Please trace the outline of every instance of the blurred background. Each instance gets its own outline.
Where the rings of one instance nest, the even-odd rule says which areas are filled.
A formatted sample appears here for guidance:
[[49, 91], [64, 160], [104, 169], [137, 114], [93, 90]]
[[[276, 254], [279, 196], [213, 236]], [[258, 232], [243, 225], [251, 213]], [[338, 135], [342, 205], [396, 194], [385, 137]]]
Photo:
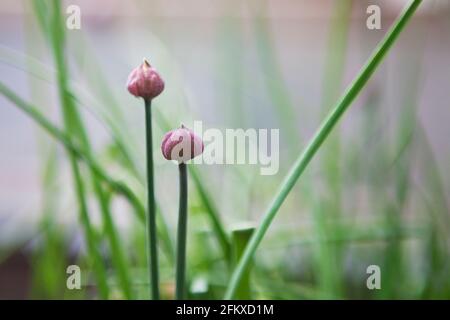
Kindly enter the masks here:
[[[47, 299], [148, 298], [144, 225], [141, 206], [145, 203], [145, 129], [143, 103], [129, 94], [124, 86], [129, 72], [146, 57], [165, 79], [166, 91], [154, 101], [155, 123], [154, 149], [163, 297], [172, 299], [174, 289], [173, 246], [178, 206], [177, 168], [162, 158], [158, 144], [165, 132], [183, 123], [192, 128], [194, 120], [203, 120], [203, 128], [275, 128], [280, 130], [280, 171], [274, 176], [261, 176], [257, 165], [199, 165], [190, 167], [188, 273], [190, 298], [221, 299], [240, 249], [262, 215], [287, 172], [328, 111], [360, 69], [408, 1], [295, 0], [251, 1], [162, 0], [156, 1], [21, 1], [3, 0], [0, 6], [0, 169], [0, 299]], [[408, 299], [450, 298], [449, 206], [450, 186], [450, 92], [447, 87], [450, 82], [450, 1], [428, 1], [423, 3], [386, 58], [321, 149], [286, 200], [258, 251], [239, 298], [269, 299]], [[77, 160], [84, 190], [88, 219], [79, 214], [80, 198], [74, 186], [73, 165], [64, 146], [16, 106], [30, 104], [51, 123], [82, 143], [107, 176], [126, 185], [138, 199], [134, 201], [99, 178], [83, 160]], [[72, 264], [81, 266], [83, 289], [68, 291], [66, 267]], [[366, 8], [373, 3], [381, 8], [381, 30], [368, 30]], [[68, 5], [77, 5], [81, 11], [81, 29], [65, 29]], [[379, 265], [381, 272], [381, 290], [369, 290], [366, 285], [369, 265]], [[76, 111], [63, 121], [61, 96], [67, 94]]]

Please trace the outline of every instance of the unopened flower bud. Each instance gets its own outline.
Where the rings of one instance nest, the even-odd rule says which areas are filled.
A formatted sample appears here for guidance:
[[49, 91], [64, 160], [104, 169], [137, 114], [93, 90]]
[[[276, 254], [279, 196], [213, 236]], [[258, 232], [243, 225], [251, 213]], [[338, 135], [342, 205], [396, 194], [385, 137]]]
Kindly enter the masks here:
[[141, 97], [145, 99], [152, 99], [159, 95], [164, 89], [164, 82], [158, 73], [149, 63], [145, 58], [143, 63], [138, 67], [133, 70], [130, 74], [127, 81], [127, 88], [130, 93], [137, 97]]
[[161, 146], [161, 150], [164, 157], [168, 160], [175, 160], [181, 163], [187, 162], [189, 160], [194, 158], [202, 153], [204, 149], [204, 145], [202, 139], [197, 135], [190, 129], [182, 125], [180, 128], [167, 132], [164, 137]]

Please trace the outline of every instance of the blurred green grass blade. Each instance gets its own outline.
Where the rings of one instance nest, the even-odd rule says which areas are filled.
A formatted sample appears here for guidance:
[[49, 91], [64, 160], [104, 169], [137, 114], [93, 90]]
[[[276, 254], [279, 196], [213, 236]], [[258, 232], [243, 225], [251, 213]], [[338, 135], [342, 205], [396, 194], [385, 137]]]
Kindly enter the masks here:
[[38, 248], [33, 252], [31, 260], [33, 265], [32, 272], [32, 298], [58, 299], [66, 289], [66, 275], [65, 271], [67, 264], [65, 248], [66, 243], [63, 234], [63, 232], [55, 222], [51, 220], [53, 212], [47, 211], [47, 214], [40, 223], [43, 232], [40, 234], [41, 240]]
[[245, 69], [244, 62], [245, 50], [242, 32], [242, 22], [240, 18], [232, 15], [235, 8], [235, 3], [231, 0], [224, 5], [225, 14], [220, 19], [218, 25], [218, 30], [216, 39], [218, 49], [217, 74], [221, 89], [218, 93], [220, 95], [218, 100], [222, 107], [220, 109], [228, 123], [238, 127], [245, 127], [247, 118], [245, 105], [243, 102], [244, 98], [243, 91], [245, 79]]
[[415, 40], [413, 50], [407, 57], [402, 60], [401, 68], [405, 70], [403, 76], [406, 80], [398, 85], [398, 91], [401, 95], [400, 105], [401, 107], [401, 116], [399, 120], [395, 145], [395, 149], [399, 151], [395, 158], [393, 166], [394, 175], [394, 197], [390, 197], [386, 206], [384, 220], [385, 218], [386, 229], [399, 236], [392, 238], [387, 244], [385, 248], [383, 271], [384, 269], [383, 289], [380, 293], [380, 298], [389, 298], [393, 299], [403, 297], [409, 298], [408, 294], [412, 294], [411, 290], [405, 293], [403, 289], [394, 284], [398, 281], [402, 283], [411, 283], [410, 276], [410, 270], [407, 266], [408, 257], [405, 245], [400, 238], [401, 229], [405, 222], [408, 203], [408, 197], [413, 196], [411, 176], [413, 168], [412, 159], [416, 159], [415, 137], [414, 133], [416, 129], [417, 121], [417, 111], [420, 91], [421, 87], [420, 83], [421, 67], [423, 64], [421, 60], [424, 53], [424, 32], [416, 32]]
[[[65, 238], [66, 230], [60, 226], [57, 219], [61, 196], [60, 188], [58, 186], [58, 176], [60, 168], [60, 163], [57, 153], [57, 144], [53, 141], [49, 141], [38, 127], [37, 139], [39, 157], [41, 161], [40, 168], [41, 173], [40, 177], [41, 193], [42, 197], [41, 212], [39, 224], [39, 235], [40, 241], [37, 249], [32, 252], [32, 296], [38, 298], [56, 299], [62, 295], [66, 289], [65, 282], [66, 275], [64, 271], [67, 260], [67, 256], [64, 250], [66, 243]], [[39, 51], [39, 39], [33, 35], [34, 27], [30, 19], [25, 19], [24, 23], [24, 27], [26, 31], [26, 40], [27, 50]], [[46, 101], [46, 91], [41, 83], [37, 83], [32, 79], [32, 75], [28, 73], [31, 100], [43, 102]], [[32, 64], [25, 63], [26, 69], [32, 68]]]
[[[55, 126], [40, 112], [38, 108], [27, 103], [18, 96], [3, 84], [1, 86], [1, 92], [17, 106], [29, 115], [54, 137], [64, 144], [75, 150], [77, 156], [81, 158], [105, 180], [110, 180], [108, 183], [112, 186], [115, 191], [129, 199], [132, 204], [139, 198], [126, 186], [120, 186], [121, 182], [113, 182], [106, 172], [103, 170], [101, 165], [90, 156], [87, 153], [79, 144], [75, 144], [70, 137]], [[13, 67], [18, 68], [53, 85], [53, 79], [54, 71], [34, 58], [29, 56], [23, 55], [19, 52], [0, 46], [0, 60]], [[25, 63], [31, 67], [31, 72], [20, 67]], [[140, 221], [143, 217], [137, 209], [137, 216]]]
[[311, 286], [302, 285], [297, 282], [287, 281], [278, 277], [275, 279], [267, 279], [266, 272], [260, 272], [255, 275], [258, 277], [258, 284], [260, 288], [257, 292], [259, 299], [282, 300], [304, 300], [311, 300], [320, 299], [320, 295], [317, 291], [315, 287]]
[[32, 3], [32, 8], [37, 18], [37, 20], [40, 26], [43, 31], [44, 37], [46, 37], [48, 41], [50, 41], [49, 36], [51, 32], [50, 30], [51, 26], [50, 27], [48, 16], [48, 12], [49, 8], [48, 8], [46, 3], [45, 0], [33, 0]]
[[77, 200], [79, 207], [81, 224], [84, 231], [88, 251], [89, 259], [92, 259], [93, 266], [101, 299], [109, 299], [109, 289], [107, 281], [107, 273], [99, 251], [97, 246], [93, 227], [92, 227], [87, 209], [84, 184], [80, 172], [79, 166], [74, 156], [70, 156], [70, 163], [74, 176]]
[[343, 114], [365, 85], [403, 29], [421, 2], [421, 0], [413, 0], [405, 9], [397, 19], [392, 27], [377, 47], [357, 76], [344, 93], [334, 108], [327, 116], [289, 172], [265, 214], [260, 225], [252, 237], [238, 266], [232, 275], [231, 280], [225, 295], [225, 299], [232, 299], [239, 284], [248, 266], [271, 223], [282, 204], [313, 157]]
[[[100, 207], [100, 211], [102, 212], [103, 224], [104, 229], [110, 244], [111, 256], [114, 264], [117, 270], [119, 277], [120, 284], [126, 299], [134, 299], [134, 293], [132, 292], [131, 281], [131, 277], [128, 271], [129, 267], [126, 262], [126, 257], [121, 244], [118, 233], [114, 224], [110, 211], [111, 207], [106, 195], [104, 191], [99, 192], [99, 190], [97, 189], [97, 195]], [[98, 185], [93, 188], [101, 188], [98, 181]]]
[[[88, 135], [84, 126], [82, 118], [76, 106], [74, 97], [69, 88], [68, 68], [65, 55], [65, 25], [62, 17], [61, 4], [59, 0], [54, 0], [50, 6], [52, 14], [50, 21], [51, 28], [50, 41], [57, 70], [58, 89], [61, 102], [64, 124], [68, 134], [75, 139], [78, 139], [88, 153], [91, 153], [91, 149]], [[122, 291], [127, 299], [131, 299], [133, 296], [130, 283], [131, 282], [125, 257], [118, 239], [118, 234], [111, 216], [106, 199], [105, 192], [100, 184], [99, 177], [93, 172], [91, 172], [91, 179], [102, 217], [107, 237], [110, 244], [111, 256], [114, 266], [116, 267]], [[72, 167], [76, 175], [77, 167], [76, 158], [72, 152], [71, 157]]]
[[326, 59], [323, 77], [322, 103], [322, 109], [323, 115], [327, 115], [328, 109], [338, 97], [341, 89], [345, 66], [345, 62], [347, 50], [348, 35], [352, 8], [352, 0], [344, 0], [340, 1], [334, 2], [334, 13], [329, 28]]
[[167, 222], [158, 202], [156, 202], [156, 209], [157, 229], [158, 239], [160, 239], [159, 244], [162, 248], [166, 256], [167, 260], [170, 264], [174, 263], [175, 259], [175, 251], [173, 246], [173, 242], [169, 231]]
[[91, 58], [87, 59], [80, 58], [79, 54], [73, 53], [75, 63], [86, 80], [89, 93], [96, 96], [94, 98], [100, 102], [101, 107], [95, 109], [97, 111], [110, 132], [113, 139], [114, 143], [120, 151], [125, 160], [123, 164], [143, 185], [145, 182], [144, 168], [139, 168], [138, 163], [136, 139], [130, 135], [130, 130], [127, 130], [128, 126], [126, 122], [126, 118], [115, 94], [115, 90], [111, 89], [100, 65], [95, 56], [95, 52], [92, 51], [87, 40], [84, 39], [83, 34], [80, 34], [75, 45], [76, 48], [83, 48], [82, 52]]
[[431, 145], [424, 127], [419, 124], [417, 127], [417, 133], [420, 139], [420, 144], [424, 149], [426, 167], [425, 170], [425, 181], [423, 186], [421, 186], [421, 192], [427, 206], [426, 219], [429, 223], [428, 239], [424, 245], [424, 255], [427, 262], [425, 270], [425, 282], [420, 297], [430, 299], [447, 299], [450, 294], [450, 280], [448, 276], [450, 263], [449, 252], [450, 209], [448, 205], [448, 199], [445, 193], [444, 184], [442, 180], [443, 174], [439, 168], [435, 153]]
[[[345, 231], [338, 235], [329, 235], [322, 239], [324, 241], [334, 243], [363, 244], [385, 242], [395, 237], [398, 237], [404, 240], [425, 238], [427, 235], [427, 228], [419, 223], [415, 224], [403, 225], [400, 233], [394, 233], [390, 230], [386, 229], [384, 223], [380, 222], [367, 226], [367, 223], [362, 224], [346, 223], [341, 227]], [[289, 247], [298, 247], [311, 246], [315, 245], [317, 237], [314, 231], [301, 236], [298, 235], [298, 230], [294, 230], [292, 231], [288, 231], [276, 232], [268, 238], [267, 250], [279, 251]]]
[[430, 139], [427, 135], [425, 128], [420, 123], [417, 127], [417, 131], [422, 143], [420, 144], [425, 148], [424, 152], [427, 156], [426, 163], [428, 164], [427, 169], [427, 178], [429, 181], [430, 188], [426, 188], [429, 190], [429, 194], [433, 197], [433, 202], [438, 210], [442, 212], [441, 217], [443, 226], [450, 229], [450, 209], [448, 201], [449, 201], [448, 196], [445, 191], [445, 184], [443, 180], [444, 175], [440, 170], [439, 166], [435, 152], [432, 147]]
[[65, 283], [66, 274], [64, 273], [66, 260], [66, 254], [64, 250], [65, 241], [64, 236], [65, 231], [58, 225], [56, 220], [58, 204], [60, 197], [60, 193], [56, 181], [59, 170], [59, 164], [55, 145], [51, 145], [46, 148], [38, 148], [42, 153], [43, 162], [42, 167], [41, 181], [42, 191], [42, 216], [39, 223], [40, 234], [42, 242], [38, 250], [34, 251], [32, 256], [33, 274], [33, 293], [38, 297], [53, 299], [59, 298], [66, 288]]
[[2, 83], [0, 81], [0, 92], [16, 106], [23, 111], [50, 134], [67, 148], [71, 150], [77, 157], [86, 162], [87, 165], [105, 182], [114, 190], [129, 200], [132, 205], [138, 208], [137, 212], [139, 220], [143, 221], [144, 219], [143, 211], [144, 209], [138, 198], [131, 189], [121, 182], [115, 180], [107, 174], [99, 164], [80, 146], [72, 141], [71, 137], [59, 129], [50, 122], [46, 118], [37, 108], [27, 103]]
[[300, 140], [299, 135], [297, 119], [294, 106], [284, 81], [281, 68], [280, 68], [274, 47], [275, 47], [270, 34], [270, 29], [268, 25], [268, 21], [264, 16], [267, 5], [267, 1], [263, 1], [263, 5], [259, 4], [259, 13], [253, 20], [253, 25], [255, 36], [257, 49], [258, 61], [263, 72], [263, 80], [275, 111], [278, 116], [283, 128], [286, 130], [285, 138], [292, 144], [298, 145]]
[[[320, 289], [325, 298], [340, 298], [343, 293], [343, 276], [342, 255], [344, 243], [336, 244], [321, 240], [331, 234], [340, 234], [341, 202], [341, 157], [340, 134], [338, 130], [329, 136], [323, 146], [320, 164], [323, 171], [324, 183], [324, 191], [313, 197], [313, 216], [314, 224], [319, 240], [316, 247], [316, 267]], [[334, 1], [333, 14], [328, 33], [327, 55], [323, 77], [322, 103], [321, 112], [324, 116], [328, 113], [328, 109], [337, 98], [341, 89], [345, 66], [348, 33], [352, 9], [352, 0]]]
[[[75, 191], [79, 208], [80, 221], [83, 228], [87, 244], [88, 254], [92, 261], [98, 284], [100, 296], [106, 300], [109, 295], [106, 272], [102, 259], [97, 246], [93, 228], [90, 222], [86, 199], [86, 194], [83, 180], [81, 176], [80, 169], [73, 152], [69, 149], [67, 149], [74, 181]], [[54, 28], [55, 24], [59, 24], [59, 9], [57, 13], [55, 8], [59, 8], [59, 2], [53, 2], [53, 10], [50, 10], [49, 28], [44, 28], [44, 32], [48, 32], [47, 35], [52, 45], [55, 62], [59, 66], [57, 75], [58, 81], [58, 89], [65, 127], [68, 132], [73, 132], [77, 129], [74, 125], [77, 120], [74, 116], [72, 107], [70, 104], [70, 98], [66, 86], [66, 80], [65, 66], [63, 65], [64, 55], [59, 45], [63, 40], [63, 31], [59, 27]], [[36, 7], [38, 12], [41, 12], [42, 8], [49, 3], [40, 2]], [[46, 7], [47, 11], [51, 7]], [[39, 19], [39, 13], [37, 13]]]
[[200, 197], [201, 200], [205, 209], [206, 210], [211, 221], [212, 226], [225, 257], [229, 262], [231, 258], [230, 245], [228, 237], [223, 227], [213, 203], [210, 196], [207, 193], [200, 179], [199, 173], [195, 166], [188, 166], [190, 173]]

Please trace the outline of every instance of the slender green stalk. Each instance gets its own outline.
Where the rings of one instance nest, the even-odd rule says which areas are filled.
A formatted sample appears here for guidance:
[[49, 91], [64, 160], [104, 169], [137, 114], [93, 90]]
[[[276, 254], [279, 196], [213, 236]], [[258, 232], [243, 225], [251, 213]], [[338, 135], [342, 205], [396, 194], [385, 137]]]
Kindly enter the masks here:
[[148, 235], [149, 265], [151, 288], [152, 298], [155, 300], [159, 300], [159, 286], [158, 263], [157, 241], [156, 230], [155, 198], [154, 193], [154, 171], [153, 167], [152, 126], [151, 99], [145, 99], [145, 108], [146, 130], [146, 141], [147, 163], [147, 180], [148, 202], [148, 212], [147, 219]]
[[[247, 245], [255, 229], [252, 225], [247, 227], [242, 227], [232, 230], [232, 236], [233, 262], [234, 266], [236, 266], [242, 256]], [[252, 299], [251, 291], [250, 276], [251, 267], [248, 267], [242, 278], [240, 284], [236, 290], [236, 299], [241, 300], [248, 300]]]
[[186, 253], [187, 231], [187, 218], [188, 220], [187, 211], [187, 169], [185, 163], [179, 163], [179, 193], [179, 207], [177, 245], [176, 275], [176, 299], [180, 300], [184, 299], [185, 291], [186, 265]]
[[233, 274], [225, 295], [225, 299], [232, 299], [241, 280], [247, 269], [249, 264], [265, 234], [279, 209], [301, 175], [304, 171], [315, 154], [336, 124], [342, 115], [347, 109], [367, 82], [382, 60], [421, 2], [421, 0], [413, 0], [401, 14], [387, 34], [379, 44], [371, 56], [352, 83], [349, 86], [335, 106], [322, 123], [304, 150], [296, 161], [286, 177], [265, 214], [260, 225], [252, 237], [238, 265]]

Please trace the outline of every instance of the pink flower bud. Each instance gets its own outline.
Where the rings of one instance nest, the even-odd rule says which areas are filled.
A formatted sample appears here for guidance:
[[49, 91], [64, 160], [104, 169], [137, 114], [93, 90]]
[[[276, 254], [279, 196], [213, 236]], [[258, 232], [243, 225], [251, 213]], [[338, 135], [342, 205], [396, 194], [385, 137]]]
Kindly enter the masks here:
[[152, 99], [159, 95], [164, 89], [164, 82], [158, 73], [149, 63], [145, 58], [143, 63], [138, 67], [133, 70], [130, 74], [127, 81], [127, 88], [130, 93], [137, 97], [141, 97], [145, 99]]
[[186, 162], [191, 159], [203, 153], [204, 145], [202, 139], [198, 136], [191, 130], [182, 125], [181, 128], [170, 131], [166, 133], [163, 139], [161, 146], [161, 150], [164, 157], [168, 160], [175, 160], [181, 163]]

